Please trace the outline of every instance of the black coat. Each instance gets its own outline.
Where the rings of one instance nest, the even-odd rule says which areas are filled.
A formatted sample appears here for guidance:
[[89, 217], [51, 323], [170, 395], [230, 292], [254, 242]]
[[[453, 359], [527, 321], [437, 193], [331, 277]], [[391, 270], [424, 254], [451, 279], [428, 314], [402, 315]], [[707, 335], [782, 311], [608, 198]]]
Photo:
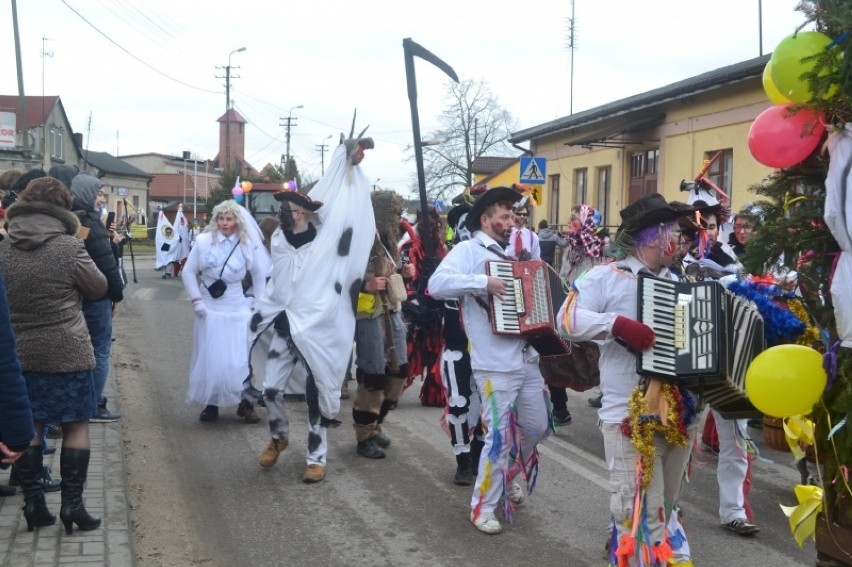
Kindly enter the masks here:
[[4, 280], [0, 275], [0, 439], [12, 450], [18, 452], [25, 450], [35, 435], [28, 392], [16, 351], [16, 344], [11, 322]]
[[108, 292], [105, 298], [109, 298], [114, 302], [119, 302], [123, 300], [123, 292], [124, 284], [112, 248], [108, 231], [101, 221], [98, 212], [92, 211], [74, 210], [82, 226], [89, 229], [89, 233], [84, 242], [87, 251], [98, 268], [106, 277], [108, 284]]

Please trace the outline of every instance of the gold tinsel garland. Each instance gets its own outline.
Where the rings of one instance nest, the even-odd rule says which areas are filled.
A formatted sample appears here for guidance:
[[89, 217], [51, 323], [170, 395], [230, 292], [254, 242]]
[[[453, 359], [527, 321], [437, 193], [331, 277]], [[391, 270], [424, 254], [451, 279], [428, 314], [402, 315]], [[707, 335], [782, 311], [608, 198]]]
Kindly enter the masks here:
[[814, 347], [820, 340], [820, 333], [818, 329], [813, 323], [801, 299], [797, 297], [787, 300], [787, 307], [805, 326], [805, 330], [800, 337], [795, 340], [795, 343], [803, 346]]
[[669, 443], [686, 448], [688, 441], [688, 436], [685, 425], [683, 424], [680, 392], [671, 384], [663, 384], [662, 389], [662, 394], [667, 402], [667, 424], [663, 425], [658, 416], [650, 415], [649, 406], [641, 386], [635, 388], [628, 402], [629, 414], [629, 434], [632, 443], [641, 457], [642, 463], [642, 475], [639, 481], [642, 488], [647, 488], [653, 478], [656, 449], [654, 437], [657, 432], [661, 433]]

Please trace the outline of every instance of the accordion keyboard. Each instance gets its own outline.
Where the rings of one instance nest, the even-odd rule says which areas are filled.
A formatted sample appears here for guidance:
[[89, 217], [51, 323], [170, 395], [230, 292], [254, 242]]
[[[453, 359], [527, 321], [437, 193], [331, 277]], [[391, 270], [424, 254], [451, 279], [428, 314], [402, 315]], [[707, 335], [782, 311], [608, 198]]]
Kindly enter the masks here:
[[495, 332], [509, 334], [521, 334], [519, 314], [525, 312], [524, 297], [521, 282], [514, 275], [511, 262], [490, 262], [490, 275], [499, 278], [505, 283], [506, 287], [504, 298], [492, 297], [493, 321]]

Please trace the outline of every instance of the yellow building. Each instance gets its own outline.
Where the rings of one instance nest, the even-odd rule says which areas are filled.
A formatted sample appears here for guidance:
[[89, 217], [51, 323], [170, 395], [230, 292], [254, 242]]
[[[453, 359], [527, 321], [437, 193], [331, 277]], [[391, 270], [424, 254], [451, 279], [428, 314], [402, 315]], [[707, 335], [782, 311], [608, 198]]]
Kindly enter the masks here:
[[[509, 141], [516, 144], [528, 141], [532, 155], [547, 158], [547, 181], [543, 191], [543, 198], [530, 223], [534, 227], [541, 218], [564, 227], [575, 204], [585, 203], [600, 209], [606, 225], [616, 228], [620, 222], [619, 211], [642, 194], [659, 191], [668, 200], [687, 201], [688, 195], [680, 191], [681, 180], [693, 180], [706, 160], [721, 152], [706, 176], [728, 194], [734, 211], [757, 198], [746, 189], [772, 171], [752, 158], [747, 144], [748, 132], [754, 118], [771, 105], [763, 91], [761, 77], [769, 55], [710, 72], [514, 133]], [[506, 176], [515, 175], [509, 183], [518, 181], [518, 169], [506, 168]]]

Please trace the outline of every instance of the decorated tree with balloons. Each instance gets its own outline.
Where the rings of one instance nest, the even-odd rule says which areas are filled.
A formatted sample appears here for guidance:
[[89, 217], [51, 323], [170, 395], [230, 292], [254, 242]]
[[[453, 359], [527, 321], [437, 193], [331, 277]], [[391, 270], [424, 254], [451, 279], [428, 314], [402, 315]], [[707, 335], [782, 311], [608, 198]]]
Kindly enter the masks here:
[[801, 28], [781, 41], [774, 51], [763, 74], [764, 89], [772, 106], [758, 116], [750, 128], [748, 143], [754, 159], [776, 170], [752, 190], [761, 197], [751, 208], [760, 226], [749, 242], [743, 264], [753, 274], [797, 272], [797, 288], [787, 296], [801, 302], [803, 319], [814, 332], [800, 338], [797, 344], [777, 344], [758, 356], [747, 371], [746, 389], [750, 399], [766, 415], [784, 419], [786, 435], [791, 444], [813, 444], [817, 461], [822, 461], [821, 487], [800, 485], [795, 491], [799, 506], [783, 507], [799, 545], [812, 534], [824, 565], [852, 565], [852, 488], [848, 474], [852, 464], [852, 265], [852, 229], [847, 224], [852, 213], [852, 75], [852, 0], [814, 0], [801, 2], [797, 8], [806, 18]]

